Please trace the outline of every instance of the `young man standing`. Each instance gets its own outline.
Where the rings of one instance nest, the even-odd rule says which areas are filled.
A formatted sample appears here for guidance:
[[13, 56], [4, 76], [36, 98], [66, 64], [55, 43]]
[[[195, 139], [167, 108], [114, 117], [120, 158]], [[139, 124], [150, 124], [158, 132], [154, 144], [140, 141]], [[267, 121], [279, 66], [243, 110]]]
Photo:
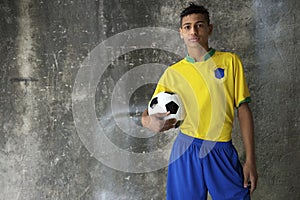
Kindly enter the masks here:
[[[213, 199], [220, 200], [229, 200], [250, 199], [250, 193], [256, 189], [257, 177], [255, 158], [253, 125], [252, 114], [248, 105], [250, 101], [250, 96], [244, 76], [243, 68], [240, 60], [234, 53], [220, 52], [209, 47], [208, 40], [213, 28], [209, 20], [209, 12], [203, 7], [192, 3], [183, 10], [180, 17], [180, 35], [187, 47], [188, 55], [183, 59], [166, 70], [160, 79], [153, 95], [163, 91], [173, 92], [179, 94], [184, 104], [187, 115], [183, 123], [180, 127], [180, 131], [173, 145], [168, 169], [167, 186], [167, 200], [195, 199], [200, 200], [207, 200], [207, 191], [209, 191]], [[157, 132], [162, 132], [174, 127], [176, 119], [163, 120], [170, 113], [162, 113], [149, 115], [146, 109], [141, 117], [143, 126]], [[237, 153], [231, 141], [231, 135], [233, 124], [235, 107], [237, 112], [246, 154], [245, 165], [241, 166]]]

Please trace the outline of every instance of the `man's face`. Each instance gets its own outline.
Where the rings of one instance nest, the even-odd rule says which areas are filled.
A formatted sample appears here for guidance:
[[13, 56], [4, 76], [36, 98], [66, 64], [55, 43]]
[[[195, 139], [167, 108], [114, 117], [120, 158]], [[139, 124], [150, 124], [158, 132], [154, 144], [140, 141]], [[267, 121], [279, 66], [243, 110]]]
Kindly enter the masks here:
[[197, 14], [199, 13], [195, 14], [188, 15], [182, 18], [182, 22], [180, 30], [180, 34], [188, 48], [199, 48], [199, 45], [207, 50], [208, 46], [208, 39], [212, 31], [212, 25], [208, 24], [203, 14]]

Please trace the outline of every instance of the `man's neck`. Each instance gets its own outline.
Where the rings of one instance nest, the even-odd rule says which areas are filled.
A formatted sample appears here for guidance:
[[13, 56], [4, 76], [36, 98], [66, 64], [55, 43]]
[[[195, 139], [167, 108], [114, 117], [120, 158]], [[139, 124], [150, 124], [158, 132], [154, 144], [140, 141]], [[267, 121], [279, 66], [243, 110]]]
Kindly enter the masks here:
[[210, 48], [208, 46], [204, 48], [203, 47], [193, 48], [188, 49], [188, 55], [193, 58], [196, 62], [201, 61], [203, 60], [205, 55], [209, 52]]

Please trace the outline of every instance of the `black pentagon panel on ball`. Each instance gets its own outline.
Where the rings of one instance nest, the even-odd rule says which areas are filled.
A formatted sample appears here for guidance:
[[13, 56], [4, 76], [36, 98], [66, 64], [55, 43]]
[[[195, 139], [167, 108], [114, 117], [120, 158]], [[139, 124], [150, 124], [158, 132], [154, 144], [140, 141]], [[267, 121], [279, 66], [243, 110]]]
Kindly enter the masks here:
[[179, 125], [180, 127], [183, 122], [183, 120], [180, 120], [176, 122], [175, 127], [176, 129], [177, 127], [178, 129]]
[[176, 114], [179, 108], [179, 106], [173, 101], [172, 101], [166, 104], [166, 110], [170, 112], [172, 114]]
[[158, 97], [156, 97], [152, 99], [150, 103], [150, 107], [153, 108], [154, 108], [155, 105], [158, 104]]
[[175, 94], [176, 93], [170, 92], [163, 92], [171, 95]]

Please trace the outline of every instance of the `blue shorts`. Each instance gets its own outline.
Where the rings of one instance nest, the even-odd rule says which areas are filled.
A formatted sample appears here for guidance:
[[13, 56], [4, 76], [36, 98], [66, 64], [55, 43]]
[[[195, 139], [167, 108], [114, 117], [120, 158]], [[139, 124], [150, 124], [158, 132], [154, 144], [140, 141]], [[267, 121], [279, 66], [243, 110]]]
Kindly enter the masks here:
[[167, 181], [167, 200], [206, 200], [208, 190], [213, 200], [250, 200], [250, 196], [249, 189], [243, 187], [243, 170], [239, 160], [237, 152], [231, 141], [229, 142], [212, 142], [193, 138], [182, 133], [179, 133], [174, 143], [171, 154], [169, 163]]

